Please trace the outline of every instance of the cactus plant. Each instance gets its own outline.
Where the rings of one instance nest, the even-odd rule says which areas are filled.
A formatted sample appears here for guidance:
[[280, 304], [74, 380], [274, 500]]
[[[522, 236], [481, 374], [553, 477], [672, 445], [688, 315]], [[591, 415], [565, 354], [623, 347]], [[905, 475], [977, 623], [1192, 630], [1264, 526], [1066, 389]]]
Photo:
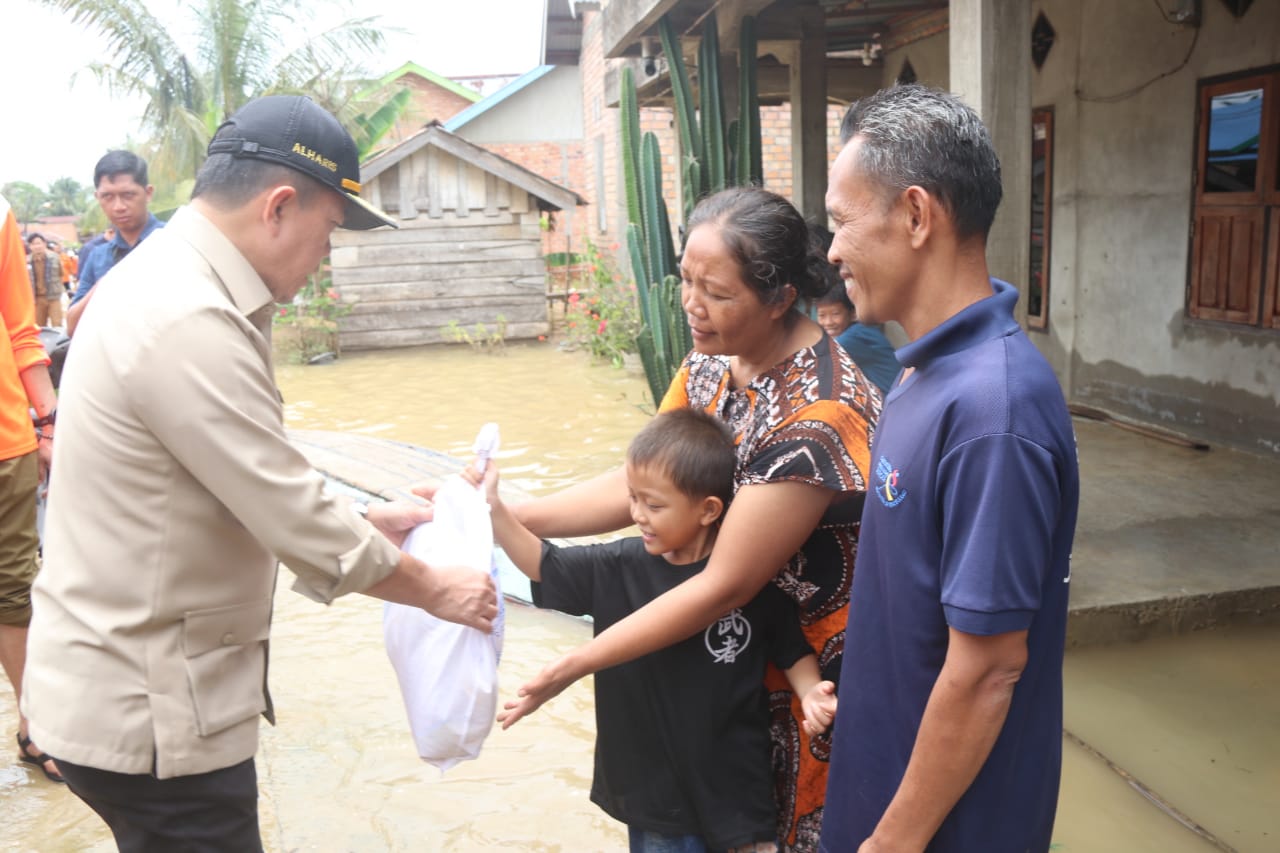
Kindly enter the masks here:
[[[662, 194], [661, 158], [656, 136], [650, 132], [639, 137], [638, 99], [631, 69], [624, 68], [621, 76], [622, 146], [624, 185], [628, 215], [627, 241], [643, 325], [636, 343], [655, 404], [659, 402], [692, 345], [692, 336], [681, 303], [677, 260], [666, 204]], [[761, 146], [754, 18], [744, 17], [740, 47], [740, 117], [726, 127], [720, 86], [718, 29], [714, 13], [707, 16], [698, 55], [698, 97], [696, 106], [690, 76], [671, 23], [665, 16], [658, 25], [675, 101], [675, 117], [684, 156], [680, 165], [684, 187], [682, 211], [685, 223], [700, 197], [728, 186], [762, 182]]]
[[755, 21], [753, 17], [747, 15], [742, 22], [740, 37], [740, 88], [739, 93], [741, 109], [738, 122], [737, 167], [736, 185], [742, 186], [763, 184], [761, 132], [757, 75]]
[[620, 120], [623, 150], [622, 164], [623, 170], [624, 190], [629, 223], [640, 227], [643, 240], [643, 227], [639, 200], [637, 167], [640, 155], [638, 99], [632, 69], [624, 66], [621, 73], [620, 100]]

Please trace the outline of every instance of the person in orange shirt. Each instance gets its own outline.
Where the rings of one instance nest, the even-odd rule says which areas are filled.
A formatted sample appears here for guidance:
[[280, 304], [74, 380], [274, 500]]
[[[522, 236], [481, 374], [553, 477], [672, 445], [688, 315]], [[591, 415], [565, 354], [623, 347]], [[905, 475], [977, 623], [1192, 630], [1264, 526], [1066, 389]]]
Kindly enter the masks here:
[[[31, 618], [30, 590], [38, 568], [36, 517], [36, 491], [47, 478], [52, 452], [56, 397], [47, 369], [49, 361], [38, 336], [32, 292], [19, 228], [8, 202], [0, 196], [0, 317], [5, 329], [7, 346], [0, 346], [0, 662], [19, 701], [26, 658], [27, 627]], [[17, 737], [21, 760], [39, 767], [51, 781], [63, 782], [55, 764], [28, 737], [27, 720], [20, 715]], [[35, 412], [34, 430], [31, 409]]]
[[66, 247], [56, 242], [52, 242], [49, 247], [58, 254], [61, 265], [63, 289], [70, 294], [72, 288], [72, 282], [78, 270], [78, 261], [76, 255]]

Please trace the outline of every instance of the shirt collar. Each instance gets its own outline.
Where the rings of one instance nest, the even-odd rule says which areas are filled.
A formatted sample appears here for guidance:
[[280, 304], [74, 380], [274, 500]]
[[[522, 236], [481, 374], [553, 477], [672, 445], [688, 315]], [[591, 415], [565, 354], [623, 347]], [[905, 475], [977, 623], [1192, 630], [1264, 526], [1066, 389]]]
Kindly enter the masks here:
[[204, 216], [189, 206], [184, 206], [176, 212], [166, 227], [166, 234], [172, 233], [187, 242], [208, 262], [237, 309], [247, 317], [273, 303], [273, 297], [260, 276], [226, 235]]
[[993, 295], [970, 305], [918, 339], [896, 349], [895, 356], [904, 367], [919, 367], [933, 360], [965, 350], [978, 343], [1015, 333], [1020, 327], [1012, 315], [1019, 295], [1017, 289], [1006, 282], [992, 278]]
[[161, 227], [165, 224], [152, 213], [148, 213], [148, 219], [142, 230], [139, 234], [137, 242], [132, 245], [126, 242], [122, 234], [117, 230], [115, 236], [109, 241], [110, 245], [118, 247], [127, 251], [133, 248], [157, 228]]

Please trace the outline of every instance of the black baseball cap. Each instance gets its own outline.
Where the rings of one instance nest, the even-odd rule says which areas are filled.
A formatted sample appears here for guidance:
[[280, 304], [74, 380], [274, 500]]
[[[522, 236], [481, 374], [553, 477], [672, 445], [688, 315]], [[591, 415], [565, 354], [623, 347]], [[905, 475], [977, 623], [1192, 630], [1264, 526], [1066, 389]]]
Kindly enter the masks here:
[[359, 197], [360, 189], [359, 156], [353, 139], [332, 114], [307, 97], [298, 95], [272, 95], [258, 98], [247, 103], [219, 127], [208, 147], [207, 153], [263, 160], [292, 168], [341, 193], [346, 199], [344, 219], [341, 227], [352, 230], [366, 230], [385, 225], [399, 227], [393, 219]]

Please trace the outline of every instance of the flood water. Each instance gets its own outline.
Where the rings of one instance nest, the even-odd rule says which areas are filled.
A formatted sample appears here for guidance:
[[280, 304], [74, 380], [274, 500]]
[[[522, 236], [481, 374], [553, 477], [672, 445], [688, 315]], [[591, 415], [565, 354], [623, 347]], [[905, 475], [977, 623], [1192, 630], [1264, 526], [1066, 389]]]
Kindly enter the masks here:
[[[507, 732], [494, 729], [480, 758], [441, 774], [415, 757], [393, 673], [382, 649], [379, 602], [352, 595], [325, 609], [288, 591], [288, 572], [282, 574], [273, 629], [271, 679], [279, 726], [263, 726], [258, 764], [264, 841], [267, 851], [624, 851], [626, 833], [588, 801], [594, 726], [590, 679], [580, 683]], [[1280, 631], [1228, 629], [1127, 646], [1076, 650], [1068, 653], [1064, 778], [1054, 850], [1086, 853], [1192, 853], [1217, 850], [1276, 851], [1280, 845], [1280, 703]], [[502, 429], [504, 481], [541, 495], [618, 465], [628, 440], [650, 415], [642, 378], [548, 345], [512, 346], [504, 357], [452, 347], [350, 355], [328, 366], [278, 368], [291, 428], [354, 431], [421, 445], [465, 457], [481, 423], [496, 420]], [[0, 767], [0, 851], [112, 850], [111, 838], [101, 822], [64, 789], [50, 784], [33, 768], [15, 763]], [[500, 680], [506, 696], [553, 658], [589, 637], [589, 627], [579, 620], [510, 603]], [[11, 695], [0, 690], [0, 734], [17, 728]]]

